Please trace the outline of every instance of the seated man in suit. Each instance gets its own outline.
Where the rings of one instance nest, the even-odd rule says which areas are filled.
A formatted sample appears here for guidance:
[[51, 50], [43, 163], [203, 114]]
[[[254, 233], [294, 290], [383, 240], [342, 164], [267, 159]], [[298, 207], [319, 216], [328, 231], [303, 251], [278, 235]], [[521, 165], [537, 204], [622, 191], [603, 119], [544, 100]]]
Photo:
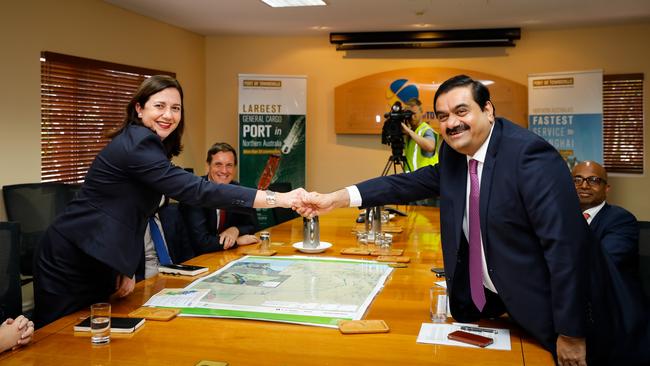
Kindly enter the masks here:
[[[257, 229], [256, 213], [254, 209], [241, 209], [241, 211], [226, 211], [222, 209], [217, 210], [193, 206], [181, 205], [182, 211], [188, 230], [191, 244], [195, 255], [228, 249], [232, 248], [237, 245], [245, 245], [257, 243], [259, 240], [256, 236], [252, 235]], [[208, 173], [203, 178], [209, 181], [221, 184], [239, 184], [233, 180], [237, 161], [236, 152], [232, 146], [226, 143], [216, 143], [208, 150], [206, 160]]]
[[619, 303], [622, 310], [619, 321], [625, 332], [624, 336], [627, 341], [620, 345], [627, 348], [619, 350], [620, 354], [634, 355], [631, 359], [626, 360], [626, 364], [643, 364], [650, 362], [648, 346], [650, 342], [647, 308], [638, 274], [639, 256], [638, 252], [639, 230], [635, 216], [623, 208], [618, 206], [608, 204], [606, 200], [610, 187], [606, 170], [598, 163], [591, 161], [585, 161], [578, 164], [573, 168], [572, 173], [583, 214], [589, 225], [593, 242], [599, 244], [604, 254], [605, 264], [608, 272], [612, 297]]
[[[144, 242], [144, 252], [143, 257], [136, 273], [136, 280], [138, 281], [152, 277], [158, 273], [158, 267], [162, 264], [180, 263], [194, 257], [185, 225], [177, 204], [168, 204], [165, 202], [161, 202], [162, 206], [158, 210], [153, 216], [149, 218], [149, 223], [145, 231]], [[164, 197], [162, 201], [166, 201]]]

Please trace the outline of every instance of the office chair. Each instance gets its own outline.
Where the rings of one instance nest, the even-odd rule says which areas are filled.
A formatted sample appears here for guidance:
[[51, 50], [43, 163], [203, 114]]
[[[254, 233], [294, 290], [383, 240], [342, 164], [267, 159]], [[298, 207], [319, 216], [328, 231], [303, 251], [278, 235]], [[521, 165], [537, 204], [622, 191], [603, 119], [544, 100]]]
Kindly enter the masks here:
[[639, 271], [644, 291], [648, 300], [650, 300], [650, 221], [638, 221], [640, 231], [639, 236]]
[[[295, 218], [299, 216], [296, 212], [289, 208], [274, 207], [272, 210], [272, 214], [276, 225], [290, 220]], [[269, 190], [277, 192], [289, 192], [292, 190], [292, 186], [290, 182], [273, 182], [268, 187]]]
[[15, 222], [0, 222], [0, 322], [4, 321], [7, 317], [15, 318], [22, 313], [22, 299], [20, 278], [19, 251], [20, 225]]
[[80, 188], [79, 184], [49, 183], [29, 183], [25, 184], [7, 185], [2, 188], [7, 217], [9, 221], [19, 222], [21, 231], [20, 246], [20, 268], [23, 275], [29, 276], [33, 275], [32, 264], [34, 251], [47, 227], [53, 222], [55, 217], [59, 214]]

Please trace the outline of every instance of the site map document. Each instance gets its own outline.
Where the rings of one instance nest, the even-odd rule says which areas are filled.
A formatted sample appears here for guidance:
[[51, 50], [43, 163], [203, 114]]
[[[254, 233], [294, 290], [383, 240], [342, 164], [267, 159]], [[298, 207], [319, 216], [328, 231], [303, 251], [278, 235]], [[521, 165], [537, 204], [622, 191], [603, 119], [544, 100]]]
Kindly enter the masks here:
[[329, 327], [337, 327], [338, 320], [357, 320], [361, 318], [374, 298], [382, 288], [393, 268], [385, 264], [367, 260], [297, 256], [280, 256], [274, 257], [246, 256], [228, 264], [210, 275], [199, 279], [190, 284], [185, 290], [208, 290], [206, 294], [182, 309], [181, 315], [192, 316], [225, 317], [296, 323]]

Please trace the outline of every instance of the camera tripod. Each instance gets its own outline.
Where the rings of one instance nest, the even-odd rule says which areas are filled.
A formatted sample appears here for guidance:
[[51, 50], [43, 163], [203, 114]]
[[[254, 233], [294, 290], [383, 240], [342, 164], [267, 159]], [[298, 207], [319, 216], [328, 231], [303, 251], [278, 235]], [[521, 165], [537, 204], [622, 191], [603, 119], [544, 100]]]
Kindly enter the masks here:
[[401, 154], [397, 155], [398, 154], [392, 154], [389, 158], [382, 172], [381, 176], [385, 176], [389, 174], [392, 166], [393, 170], [393, 174], [397, 174], [397, 166], [401, 167], [402, 172], [412, 171], [411, 167], [406, 159], [406, 157]]

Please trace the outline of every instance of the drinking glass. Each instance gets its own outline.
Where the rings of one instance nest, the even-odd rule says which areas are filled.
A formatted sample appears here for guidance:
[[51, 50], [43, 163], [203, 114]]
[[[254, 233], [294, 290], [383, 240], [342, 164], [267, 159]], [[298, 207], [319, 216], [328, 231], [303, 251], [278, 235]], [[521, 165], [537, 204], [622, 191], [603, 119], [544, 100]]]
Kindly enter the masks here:
[[91, 344], [106, 344], [110, 342], [111, 313], [111, 305], [108, 303], [96, 303], [91, 305], [90, 326], [91, 324]]
[[444, 323], [447, 318], [447, 297], [446, 288], [439, 286], [435, 285], [430, 288], [430, 311], [431, 321], [434, 323]]
[[360, 231], [356, 233], [357, 239], [357, 245], [359, 249], [363, 250], [367, 250], [368, 248], [368, 236], [366, 232]]
[[262, 231], [261, 233], [260, 231], [260, 252], [265, 252], [270, 250], [270, 232], [266, 231]]

